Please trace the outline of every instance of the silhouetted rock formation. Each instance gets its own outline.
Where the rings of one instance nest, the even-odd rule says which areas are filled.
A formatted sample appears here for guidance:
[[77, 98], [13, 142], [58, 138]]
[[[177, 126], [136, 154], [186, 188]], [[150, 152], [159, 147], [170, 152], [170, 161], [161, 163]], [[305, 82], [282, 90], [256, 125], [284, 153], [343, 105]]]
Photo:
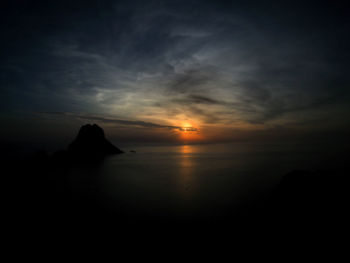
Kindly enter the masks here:
[[124, 153], [120, 149], [116, 147], [105, 138], [104, 132], [102, 128], [95, 124], [92, 125], [88, 124], [81, 127], [77, 136], [75, 140], [69, 145], [68, 149], [69, 153], [75, 156], [79, 156], [81, 158], [86, 158], [91, 159], [102, 158], [108, 155]]

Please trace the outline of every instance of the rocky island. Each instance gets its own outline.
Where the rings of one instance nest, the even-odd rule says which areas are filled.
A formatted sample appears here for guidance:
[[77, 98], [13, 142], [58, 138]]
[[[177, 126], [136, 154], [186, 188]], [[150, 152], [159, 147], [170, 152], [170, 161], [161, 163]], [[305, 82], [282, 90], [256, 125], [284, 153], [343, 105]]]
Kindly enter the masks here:
[[59, 151], [54, 154], [55, 159], [67, 161], [72, 162], [86, 162], [102, 160], [104, 158], [109, 155], [125, 153], [115, 146], [105, 138], [104, 130], [96, 124], [86, 124], [81, 127], [79, 131], [77, 136], [72, 143], [70, 143], [67, 150]]
[[124, 152], [115, 146], [106, 139], [104, 132], [102, 128], [95, 124], [91, 125], [87, 124], [80, 128], [79, 132], [75, 140], [69, 145], [68, 150], [78, 154], [89, 155], [95, 155], [104, 156], [114, 154], [119, 154]]

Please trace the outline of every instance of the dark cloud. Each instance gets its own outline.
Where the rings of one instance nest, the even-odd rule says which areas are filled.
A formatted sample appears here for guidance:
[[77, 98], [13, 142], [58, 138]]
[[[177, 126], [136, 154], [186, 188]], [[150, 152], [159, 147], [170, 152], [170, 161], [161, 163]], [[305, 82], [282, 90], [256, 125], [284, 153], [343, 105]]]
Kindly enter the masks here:
[[182, 104], [187, 105], [196, 104], [215, 105], [227, 105], [227, 103], [225, 102], [214, 99], [207, 96], [198, 95], [194, 94], [190, 94], [182, 98], [174, 99], [172, 100], [173, 102]]
[[164, 128], [172, 130], [185, 131], [199, 131], [197, 128], [193, 127], [172, 126], [170, 125], [162, 125], [149, 122], [139, 121], [126, 120], [96, 116], [92, 116], [88, 115], [71, 113], [65, 112], [42, 112], [37, 114], [51, 115], [55, 115], [60, 116], [66, 118], [74, 118], [83, 120], [87, 120], [91, 122], [97, 122], [111, 124], [130, 126], [134, 126], [148, 128]]
[[187, 98], [194, 103], [207, 104], [223, 104], [218, 101], [214, 99], [207, 97], [199, 95], [191, 95]]
[[214, 67], [208, 67], [198, 66], [198, 68], [192, 68], [187, 70], [183, 73], [175, 74], [173, 78], [170, 82], [167, 87], [171, 92], [184, 93], [199, 91], [202, 91], [206, 89], [208, 84], [215, 83], [216, 76]]

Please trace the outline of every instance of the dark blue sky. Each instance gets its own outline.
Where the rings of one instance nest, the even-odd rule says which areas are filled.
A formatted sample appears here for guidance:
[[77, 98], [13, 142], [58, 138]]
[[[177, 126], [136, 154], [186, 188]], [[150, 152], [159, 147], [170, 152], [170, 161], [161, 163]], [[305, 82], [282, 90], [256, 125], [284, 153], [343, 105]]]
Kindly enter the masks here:
[[348, 63], [349, 57], [349, 19], [344, 5], [337, 1], [115, 1], [1, 1], [0, 82], [0, 115], [3, 125], [1, 133], [2, 139], [53, 138], [74, 135], [76, 127], [87, 122], [95, 122], [103, 126], [112, 137], [128, 140], [150, 140], [175, 141], [182, 137], [183, 127], [191, 127], [192, 134], [188, 139], [208, 141], [254, 138], [261, 134], [280, 134], [324, 132], [337, 133], [346, 133], [349, 127], [350, 75]]

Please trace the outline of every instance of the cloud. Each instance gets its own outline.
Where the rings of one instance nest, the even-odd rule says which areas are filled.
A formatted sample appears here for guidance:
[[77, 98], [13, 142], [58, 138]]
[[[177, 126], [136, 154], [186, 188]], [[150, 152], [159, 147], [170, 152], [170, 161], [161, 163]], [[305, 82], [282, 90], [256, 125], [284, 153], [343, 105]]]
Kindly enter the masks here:
[[[166, 123], [168, 119], [184, 117], [198, 119], [206, 124], [233, 123], [237, 122], [267, 124], [276, 120], [286, 120], [303, 123], [304, 112], [313, 115], [332, 104], [348, 104], [350, 79], [348, 63], [348, 40], [343, 37], [347, 30], [346, 24], [333, 19], [325, 19], [323, 15], [313, 17], [314, 26], [308, 23], [309, 17], [296, 7], [291, 8], [298, 17], [298, 23], [284, 15], [285, 9], [277, 5], [278, 15], [268, 15], [260, 11], [262, 6], [220, 3], [223, 1], [175, 1], [179, 4], [151, 2], [145, 5], [140, 1], [79, 1], [50, 4], [40, 2], [41, 9], [33, 7], [29, 0], [27, 8], [15, 8], [3, 18], [12, 23], [2, 23], [3, 40], [0, 44], [2, 48], [0, 67], [6, 70], [0, 74], [0, 83], [4, 100], [1, 106], [12, 110], [58, 112], [88, 112], [93, 109], [96, 116], [80, 115], [80, 119], [92, 120], [132, 126], [181, 130], [181, 127], [132, 120], [143, 120], [147, 115]], [[100, 117], [112, 116], [124, 116], [126, 120]], [[341, 110], [338, 115], [349, 116], [348, 112]]]
[[135, 126], [147, 128], [164, 128], [172, 130], [185, 131], [194, 131], [198, 132], [199, 130], [198, 128], [192, 127], [173, 126], [169, 125], [162, 125], [149, 122], [139, 121], [126, 120], [96, 116], [91, 115], [79, 114], [64, 112], [40, 112], [37, 114], [50, 115], [54, 115], [61, 116], [67, 118], [74, 118], [83, 120], [87, 120], [92, 122], [96, 121], [97, 122], [113, 124], [127, 126]]
[[196, 68], [189, 69], [184, 72], [180, 73], [174, 75], [168, 84], [167, 87], [170, 92], [183, 93], [198, 91], [206, 89], [208, 84], [215, 82], [216, 76], [214, 67], [210, 67], [201, 65], [197, 65]]
[[174, 99], [173, 101], [175, 102], [187, 104], [198, 104], [215, 105], [225, 105], [228, 103], [214, 99], [207, 96], [192, 94], [190, 94], [184, 98], [178, 99]]

